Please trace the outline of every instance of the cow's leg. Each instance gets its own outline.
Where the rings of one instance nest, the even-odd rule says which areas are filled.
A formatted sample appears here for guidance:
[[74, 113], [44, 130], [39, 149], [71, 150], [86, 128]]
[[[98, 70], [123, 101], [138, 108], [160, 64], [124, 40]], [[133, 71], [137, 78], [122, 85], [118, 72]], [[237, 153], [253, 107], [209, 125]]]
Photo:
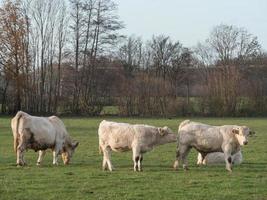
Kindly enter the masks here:
[[183, 169], [188, 170], [188, 162], [187, 157], [189, 153], [191, 148], [187, 146], [183, 146], [180, 150], [181, 160], [183, 164]]
[[143, 156], [141, 153], [138, 161], [138, 170], [141, 171], [142, 171], [142, 166]]
[[180, 161], [183, 165], [183, 168], [186, 170], [188, 170], [188, 167], [187, 156], [191, 148], [189, 146], [185, 145], [180, 145], [178, 149], [177, 150], [176, 155], [176, 159], [174, 163], [174, 169], [176, 169], [179, 167], [179, 163]]
[[232, 158], [230, 154], [225, 154], [226, 169], [230, 172], [232, 172]]
[[202, 153], [204, 152], [200, 153], [201, 157], [201, 163], [202, 165], [206, 165], [207, 164], [206, 159], [207, 153]]
[[206, 156], [202, 161], [203, 166], [204, 165], [207, 165], [207, 161]]
[[232, 150], [232, 146], [229, 144], [228, 144], [224, 146], [223, 149], [224, 156], [226, 165], [226, 169], [230, 172], [232, 172], [232, 164], [233, 160], [231, 154]]
[[53, 150], [53, 165], [58, 165], [58, 156], [59, 152], [57, 150]]
[[176, 159], [173, 166], [174, 169], [177, 170], [179, 166], [179, 162], [180, 156], [179, 148], [177, 146], [176, 155]]
[[224, 154], [226, 165], [226, 169], [230, 172], [232, 172], [232, 160], [233, 162], [232, 158], [231, 153], [227, 148], [224, 152]]
[[103, 154], [102, 170], [105, 170], [103, 171], [107, 170], [108, 167], [107, 160], [106, 156], [107, 158], [106, 154], [105, 154], [103, 149], [106, 147], [99, 146], [100, 148], [100, 150]]
[[18, 165], [22, 166], [26, 164], [25, 160], [24, 159], [24, 153], [26, 149], [26, 139], [24, 135], [22, 134], [20, 137], [20, 142], [17, 148], [17, 163], [16, 161], [17, 165]]
[[[110, 159], [111, 157], [111, 149], [108, 147], [107, 147], [103, 149], [104, 158], [103, 159], [103, 168], [105, 164], [105, 167], [106, 165], [107, 164], [110, 171], [113, 171], [114, 169]], [[105, 160], [105, 163], [104, 162]]]
[[45, 150], [39, 150], [39, 156], [37, 162], [38, 167], [39, 166], [43, 160], [44, 156], [46, 152]]
[[102, 166], [103, 171], [107, 170], [108, 165], [107, 164], [107, 160], [105, 155], [103, 155], [103, 159]]
[[140, 172], [138, 165], [141, 155], [139, 148], [140, 147], [135, 147], [132, 149], [133, 153], [133, 157], [132, 157], [134, 164], [134, 171], [138, 171], [139, 170]]
[[54, 149], [53, 150], [53, 165], [58, 165], [58, 156], [61, 152], [62, 154], [62, 148], [63, 144], [59, 143], [57, 144], [56, 144]]
[[198, 153], [197, 161], [197, 165], [202, 165], [203, 163], [203, 158], [201, 154], [202, 153]]

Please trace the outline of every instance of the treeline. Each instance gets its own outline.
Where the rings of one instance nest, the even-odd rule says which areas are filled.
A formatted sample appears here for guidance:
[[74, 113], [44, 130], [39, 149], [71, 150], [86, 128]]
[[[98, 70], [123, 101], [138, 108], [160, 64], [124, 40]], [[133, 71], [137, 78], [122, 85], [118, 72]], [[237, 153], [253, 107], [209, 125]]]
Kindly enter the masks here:
[[111, 0], [30, 0], [6, 0], [1, 5], [0, 16], [0, 101], [2, 113], [13, 113], [19, 110], [41, 114], [84, 114], [94, 116], [102, 114], [107, 106], [115, 110], [117, 114], [127, 116], [166, 116], [196, 115], [213, 116], [255, 116], [267, 114], [266, 98], [267, 92], [267, 57], [260, 45], [258, 39], [243, 28], [223, 24], [215, 26], [206, 40], [192, 48], [186, 48], [178, 41], [173, 41], [170, 37], [162, 35], [152, 37], [149, 41], [144, 41], [139, 37], [133, 36], [127, 37], [120, 34], [120, 30], [125, 26], [117, 14], [117, 5]]

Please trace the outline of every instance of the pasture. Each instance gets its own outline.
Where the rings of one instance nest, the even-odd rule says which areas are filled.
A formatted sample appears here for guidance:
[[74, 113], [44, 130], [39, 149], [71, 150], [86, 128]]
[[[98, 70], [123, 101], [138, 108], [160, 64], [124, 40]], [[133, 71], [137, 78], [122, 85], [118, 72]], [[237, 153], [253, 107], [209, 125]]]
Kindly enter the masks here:
[[[0, 199], [6, 200], [10, 199], [27, 200], [73, 199], [101, 199], [105, 200], [112, 199], [195, 199], [201, 200], [212, 199], [229, 199], [251, 199], [260, 200], [267, 199], [267, 119], [261, 118], [196, 118], [192, 120], [215, 125], [231, 124], [246, 125], [256, 131], [256, 136], [249, 139], [249, 144], [243, 148], [244, 163], [234, 167], [233, 173], [226, 172], [225, 165], [197, 167], [196, 162], [197, 151], [192, 150], [189, 157], [189, 171], [183, 171], [180, 167], [179, 171], [173, 171], [172, 167], [175, 156], [176, 144], [172, 143], [157, 147], [152, 151], [144, 154], [143, 172], [133, 172], [131, 153], [112, 153], [112, 161], [115, 168], [115, 172], [101, 171], [102, 155], [99, 154], [98, 147], [97, 127], [102, 118], [62, 118], [71, 137], [81, 142], [75, 153], [70, 165], [64, 166], [60, 160], [59, 166], [52, 166], [52, 152], [48, 151], [41, 167], [36, 166], [37, 154], [30, 149], [26, 154], [26, 160], [28, 164], [25, 168], [15, 166], [16, 159], [13, 150], [13, 138], [10, 126], [10, 118], [1, 116], [0, 121]], [[111, 118], [110, 120], [120, 122], [141, 123], [159, 126], [167, 125], [177, 133], [178, 124], [184, 119], [151, 119], [129, 118]]]

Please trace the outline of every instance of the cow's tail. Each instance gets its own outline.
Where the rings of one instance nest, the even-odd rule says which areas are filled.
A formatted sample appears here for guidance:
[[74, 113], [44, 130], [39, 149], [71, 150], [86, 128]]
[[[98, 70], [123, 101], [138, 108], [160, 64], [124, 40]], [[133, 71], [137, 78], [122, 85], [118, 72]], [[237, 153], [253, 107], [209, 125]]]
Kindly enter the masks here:
[[181, 128], [187, 124], [190, 123], [190, 120], [185, 120], [181, 122], [179, 126], [178, 130], [179, 132]]
[[19, 142], [19, 135], [18, 131], [20, 118], [23, 116], [23, 112], [19, 111], [16, 115], [14, 121], [15, 119], [15, 124], [16, 128], [15, 126], [14, 141], [14, 149], [15, 153], [17, 153], [17, 149]]
[[103, 150], [101, 146], [102, 142], [101, 137], [102, 134], [101, 133], [102, 128], [101, 128], [103, 123], [105, 123], [105, 120], [104, 120], [100, 122], [98, 130], [99, 144], [99, 154], [102, 154], [103, 152]]
[[102, 149], [100, 145], [99, 146], [99, 154], [102, 154]]

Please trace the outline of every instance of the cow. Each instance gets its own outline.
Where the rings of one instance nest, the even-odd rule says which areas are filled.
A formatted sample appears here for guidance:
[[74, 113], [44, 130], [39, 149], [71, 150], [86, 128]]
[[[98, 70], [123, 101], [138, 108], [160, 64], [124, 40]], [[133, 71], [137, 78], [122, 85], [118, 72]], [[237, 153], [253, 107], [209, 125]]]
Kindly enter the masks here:
[[103, 170], [109, 169], [111, 172], [114, 169], [110, 160], [111, 156], [111, 151], [122, 152], [132, 150], [132, 157], [134, 164], [134, 171], [142, 171], [142, 162], [144, 153], [152, 150], [155, 146], [178, 141], [177, 140], [177, 136], [167, 127], [157, 127], [146, 125], [140, 124], [136, 124], [120, 123], [108, 121], [103, 120], [99, 125], [98, 133], [99, 139], [99, 149], [103, 154], [103, 161], [102, 166]]
[[[204, 159], [201, 154], [202, 153], [198, 153], [197, 161], [197, 165], [213, 165], [225, 163], [224, 153], [220, 152], [215, 152], [211, 153], [208, 153]], [[243, 161], [243, 156], [241, 150], [239, 151], [233, 155], [232, 156], [232, 164], [237, 165], [241, 164]], [[255, 132], [255, 131], [250, 130], [249, 133], [249, 137], [254, 137], [256, 133]]]
[[[197, 161], [197, 165], [213, 165], [225, 163], [224, 153], [220, 152], [212, 152], [214, 153], [209, 153], [205, 156], [204, 160], [203, 158], [201, 154], [202, 153], [198, 153]], [[243, 158], [241, 150], [239, 151], [233, 155], [232, 156], [232, 164], [237, 165], [241, 164], [243, 160]]]
[[189, 120], [184, 120], [180, 125], [178, 131], [178, 138], [176, 155], [176, 159], [174, 163], [174, 169], [178, 169], [179, 162], [182, 162], [184, 170], [188, 169], [187, 157], [189, 152], [191, 148], [195, 148], [202, 155], [202, 159], [204, 159], [208, 153], [217, 152], [223, 152], [226, 165], [226, 169], [231, 172], [232, 170], [233, 159], [233, 155], [240, 151], [240, 147], [248, 144], [248, 138], [250, 131], [247, 126], [228, 125], [220, 126], [213, 126], [196, 122], [193, 122]]
[[63, 161], [65, 165], [69, 163], [72, 156], [79, 143], [79, 142], [72, 140], [67, 131], [63, 122], [59, 118], [55, 116], [47, 117], [42, 117], [32, 116], [20, 110], [11, 121], [11, 126], [13, 134], [14, 140], [14, 150], [16, 154], [17, 158], [16, 164], [21, 166], [26, 165], [24, 154], [26, 150], [31, 149], [35, 151], [39, 151], [39, 156], [37, 161], [37, 165], [40, 165], [42, 161], [45, 154], [45, 150], [52, 149], [53, 153], [53, 164], [58, 166], [58, 155], [62, 154], [61, 155]]

